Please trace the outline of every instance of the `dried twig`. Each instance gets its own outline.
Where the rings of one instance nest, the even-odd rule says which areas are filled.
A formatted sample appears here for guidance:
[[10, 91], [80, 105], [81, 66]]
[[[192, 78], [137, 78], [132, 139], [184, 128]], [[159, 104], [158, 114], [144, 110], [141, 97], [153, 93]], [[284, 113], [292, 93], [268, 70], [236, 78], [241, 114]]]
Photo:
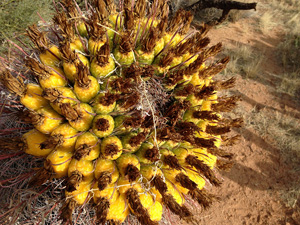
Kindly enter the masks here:
[[185, 10], [192, 10], [192, 11], [205, 9], [208, 8], [215, 8], [223, 10], [222, 15], [219, 19], [208, 22], [208, 24], [212, 26], [220, 24], [226, 20], [229, 14], [230, 10], [234, 9], [237, 10], [249, 10], [253, 9], [256, 10], [257, 3], [244, 3], [235, 1], [227, 0], [201, 0], [189, 6], [185, 7]]

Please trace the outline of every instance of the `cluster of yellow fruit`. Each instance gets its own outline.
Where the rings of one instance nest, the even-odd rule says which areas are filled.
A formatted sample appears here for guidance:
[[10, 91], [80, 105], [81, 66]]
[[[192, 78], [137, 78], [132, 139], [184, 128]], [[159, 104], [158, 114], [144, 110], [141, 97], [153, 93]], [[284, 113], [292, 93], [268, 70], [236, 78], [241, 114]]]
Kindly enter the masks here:
[[193, 17], [191, 13], [183, 10], [177, 11], [172, 18], [168, 18], [168, 1], [156, 0], [151, 4], [147, 0], [125, 1], [117, 7], [112, 0], [96, 0], [88, 4], [84, 12], [71, 0], [64, 0], [60, 2], [61, 9], [54, 17], [52, 25], [43, 29], [34, 25], [27, 29], [27, 34], [35, 46], [32, 52], [24, 52], [24, 61], [26, 77], [32, 76], [37, 78], [38, 83], [29, 83], [14, 71], [7, 69], [1, 73], [1, 82], [9, 91], [18, 95], [27, 115], [26, 120], [35, 128], [22, 135], [22, 150], [31, 155], [44, 158], [44, 167], [39, 169], [31, 179], [30, 184], [39, 186], [57, 178], [64, 178], [66, 183], [65, 198], [60, 217], [65, 222], [72, 222], [72, 213], [76, 207], [85, 204], [92, 204], [95, 210], [97, 224], [118, 224], [124, 222], [131, 212], [143, 225], [156, 224], [162, 219], [163, 206], [181, 218], [191, 218], [191, 210], [184, 204], [187, 194], [204, 208], [208, 207], [215, 197], [204, 188], [206, 182], [219, 186], [221, 182], [214, 172], [215, 169], [229, 168], [231, 155], [219, 147], [233, 144], [236, 138], [225, 136], [232, 126], [240, 126], [241, 120], [223, 119], [219, 112], [229, 111], [235, 106], [238, 98], [234, 97], [217, 97], [217, 91], [233, 87], [234, 79], [223, 81], [215, 81], [211, 79], [227, 65], [228, 57], [205, 65], [206, 60], [216, 55], [221, 49], [221, 43], [208, 48], [209, 38], [205, 37], [208, 28], [205, 24], [197, 30], [190, 27]]

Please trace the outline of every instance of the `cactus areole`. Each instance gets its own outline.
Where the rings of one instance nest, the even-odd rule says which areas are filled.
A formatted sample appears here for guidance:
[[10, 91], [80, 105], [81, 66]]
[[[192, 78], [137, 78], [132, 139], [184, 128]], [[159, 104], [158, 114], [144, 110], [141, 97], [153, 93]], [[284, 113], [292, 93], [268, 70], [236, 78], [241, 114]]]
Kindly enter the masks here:
[[[0, 142], [1, 149], [14, 155], [28, 154], [43, 161], [40, 168], [33, 168], [31, 174], [22, 179], [30, 185], [26, 188], [53, 188], [52, 182], [60, 180], [62, 184], [57, 202], [50, 210], [58, 209], [58, 215], [50, 220], [48, 212], [42, 215], [52, 224], [77, 223], [77, 215], [84, 207], [88, 207], [93, 216], [84, 224], [119, 224], [137, 219], [141, 225], [157, 224], [164, 219], [168, 219], [164, 211], [168, 211], [187, 221], [193, 220], [195, 212], [190, 202], [204, 209], [208, 208], [217, 197], [208, 192], [211, 186], [220, 186], [223, 181], [217, 170], [230, 168], [232, 155], [224, 150], [226, 146], [231, 146], [239, 138], [228, 134], [231, 128], [240, 126], [243, 120], [224, 118], [221, 113], [231, 111], [239, 99], [235, 96], [221, 96], [220, 91], [234, 87], [235, 78], [227, 80], [215, 80], [214, 76], [223, 70], [229, 61], [229, 57], [214, 59], [223, 46], [219, 43], [211, 47], [207, 34], [209, 27], [204, 25], [197, 30], [190, 25], [194, 17], [191, 12], [180, 9], [170, 18], [168, 14], [168, 1], [154, 0], [152, 4], [145, 0], [121, 1], [118, 5], [112, 0], [96, 0], [88, 2], [82, 10], [73, 0], [63, 0], [55, 4], [56, 14], [50, 23], [42, 22], [40, 26], [34, 25], [27, 28], [27, 35], [32, 41], [31, 47], [14, 43], [16, 57], [9, 60], [2, 59], [3, 68], [0, 77], [2, 90], [11, 96], [15, 95], [21, 122], [28, 124], [11, 138], [14, 133], [3, 133]], [[10, 102], [1, 106], [5, 115], [16, 109], [12, 107], [16, 103]], [[19, 221], [16, 217], [9, 216], [12, 209], [4, 214], [6, 221]]]

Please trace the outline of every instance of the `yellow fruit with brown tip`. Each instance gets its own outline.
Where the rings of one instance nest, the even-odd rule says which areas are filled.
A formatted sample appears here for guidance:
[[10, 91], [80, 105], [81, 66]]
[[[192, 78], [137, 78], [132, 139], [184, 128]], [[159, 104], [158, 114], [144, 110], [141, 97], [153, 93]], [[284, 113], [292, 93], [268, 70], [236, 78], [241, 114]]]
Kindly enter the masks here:
[[25, 145], [24, 148], [24, 152], [26, 152], [28, 154], [33, 155], [39, 157], [45, 157], [49, 155], [53, 149], [41, 149], [41, 148], [40, 144], [45, 141], [47, 140], [48, 136], [42, 133], [35, 129], [33, 129], [23, 135], [22, 139]]
[[62, 87], [67, 85], [67, 80], [64, 73], [60, 68], [54, 66], [50, 68], [51, 72], [48, 76], [43, 77], [39, 77], [39, 82], [41, 86], [43, 89], [57, 87]]
[[84, 50], [83, 41], [82, 41], [78, 38], [77, 38], [71, 42], [70, 45], [71, 50], [73, 51], [78, 50], [76, 51], [84, 52]]
[[89, 194], [91, 191], [91, 183], [88, 184], [84, 182], [81, 182], [76, 190], [72, 192], [65, 192], [67, 198], [71, 198], [70, 197], [75, 200], [78, 205], [83, 205], [84, 203], [89, 201]]
[[123, 148], [121, 140], [117, 137], [115, 136], [111, 136], [103, 139], [101, 143], [101, 152], [103, 156], [103, 158], [111, 160], [114, 160], [118, 158], [122, 155], [123, 151]]
[[87, 103], [89, 102], [96, 96], [100, 89], [100, 86], [96, 78], [92, 76], [87, 76], [87, 81], [88, 81], [86, 85], [84, 84], [81, 85], [81, 83], [75, 79], [74, 90], [74, 92], [79, 100], [85, 103]]
[[73, 154], [70, 152], [66, 151], [65, 152], [63, 148], [57, 148], [57, 149], [53, 151], [47, 156], [47, 161], [48, 159], [51, 163], [51, 168], [52, 168], [54, 173], [53, 177], [57, 178], [61, 178], [65, 176], [67, 176], [70, 162], [71, 162]]
[[82, 176], [82, 181], [89, 183], [91, 183], [94, 177], [94, 166], [92, 161], [85, 160], [81, 159], [81, 160], [72, 159], [69, 165], [68, 172], [68, 176], [70, 177], [74, 171], [79, 172]]
[[126, 198], [125, 194], [121, 194], [110, 206], [109, 211], [107, 216], [107, 220], [113, 220], [118, 222], [119, 223], [123, 223], [129, 214], [129, 209], [127, 206], [126, 202]]
[[93, 107], [96, 113], [99, 114], [107, 114], [113, 111], [116, 105], [116, 100], [115, 102], [114, 96], [108, 93], [102, 93], [104, 92], [100, 93], [99, 93], [93, 101]]
[[104, 173], [106, 173], [109, 177], [110, 175], [111, 182], [109, 183], [114, 183], [118, 180], [119, 176], [119, 172], [116, 165], [114, 161], [107, 159], [98, 159], [95, 166], [95, 171], [94, 171], [96, 180], [97, 178], [98, 180], [100, 176]]
[[41, 132], [45, 134], [49, 134], [63, 122], [64, 118], [60, 115], [54, 110], [50, 107], [45, 107], [35, 111], [37, 112], [36, 121], [34, 121], [35, 128]]
[[91, 61], [90, 70], [91, 74], [96, 78], [100, 79], [110, 74], [115, 68], [115, 62], [113, 58], [111, 57], [109, 57], [108, 62], [106, 65], [102, 66], [97, 64], [96, 58]]
[[106, 137], [112, 133], [114, 129], [114, 118], [109, 115], [97, 115], [96, 117], [95, 115], [92, 126], [93, 133], [97, 136], [101, 138], [104, 137]]
[[116, 184], [114, 183], [109, 184], [105, 189], [100, 191], [97, 187], [98, 187], [98, 182], [96, 182], [93, 189], [94, 189], [93, 194], [94, 194], [93, 198], [95, 203], [101, 198], [105, 198], [109, 200], [110, 203], [114, 203], [117, 199], [119, 196], [119, 192], [117, 190]]
[[49, 52], [48, 50], [46, 50], [39, 55], [41, 61], [44, 65], [51, 66], [55, 66], [59, 65], [61, 58], [61, 54], [58, 47], [54, 45], [49, 48]]
[[51, 134], [52, 137], [57, 137], [60, 139], [59, 142], [59, 147], [65, 148], [68, 149], [73, 149], [74, 151], [75, 143], [77, 138], [76, 133], [77, 135], [77, 130], [76, 130], [69, 125], [68, 123], [65, 123], [59, 126], [55, 129], [53, 131]]
[[135, 58], [134, 53], [133, 51], [128, 52], [126, 53], [122, 53], [118, 50], [120, 49], [115, 49], [114, 54], [114, 56], [118, 63], [122, 65], [129, 65], [133, 63]]
[[43, 89], [39, 86], [35, 84], [29, 83], [26, 87], [26, 92], [24, 96], [21, 96], [20, 101], [23, 105], [29, 109], [33, 110], [37, 110], [48, 105], [49, 103], [49, 101], [42, 97]]
[[66, 103], [70, 103], [71, 105], [75, 105], [77, 102], [78, 104], [76, 96], [72, 90], [72, 89], [65, 87], [57, 87], [55, 88], [49, 88], [45, 90], [44, 91], [44, 98], [48, 99], [50, 102], [51, 107], [57, 112], [60, 114], [62, 114], [61, 107], [60, 109], [61, 104]]
[[[94, 111], [92, 107], [89, 104], [84, 103], [78, 104], [72, 107], [68, 106], [70, 108], [66, 109], [62, 108], [65, 105], [61, 104], [62, 113], [66, 118], [69, 122], [69, 123], [75, 130], [80, 131], [87, 131], [90, 127], [94, 118]], [[75, 114], [72, 118], [68, 113], [70, 112], [71, 114], [71, 112]]]
[[89, 132], [85, 132], [85, 133], [79, 136], [76, 141], [75, 148], [74, 156], [79, 155], [76, 157], [82, 159], [86, 160], [90, 160], [90, 161], [94, 160], [98, 158], [100, 153], [100, 140], [93, 134]]
[[78, 73], [77, 65], [80, 61], [81, 62], [87, 67], [89, 67], [89, 60], [83, 55], [79, 53], [77, 53], [78, 60], [77, 60], [74, 62], [68, 62], [64, 61], [62, 65], [63, 67], [64, 73], [65, 75], [71, 83], [74, 83]]
[[89, 52], [93, 55], [97, 54], [96, 53], [101, 47], [102, 46], [104, 45], [106, 40], [100, 41], [92, 39], [94, 38], [89, 38], [88, 43], [88, 48]]

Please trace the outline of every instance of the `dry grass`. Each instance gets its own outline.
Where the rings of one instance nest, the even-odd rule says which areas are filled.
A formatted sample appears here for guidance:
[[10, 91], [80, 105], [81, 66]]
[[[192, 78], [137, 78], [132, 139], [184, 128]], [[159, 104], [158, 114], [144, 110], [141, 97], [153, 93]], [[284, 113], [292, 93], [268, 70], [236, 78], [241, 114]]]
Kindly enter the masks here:
[[286, 2], [280, 1], [280, 6], [277, 10], [279, 15], [282, 20], [282, 24], [285, 30], [285, 37], [282, 43], [278, 47], [278, 54], [282, 61], [284, 68], [289, 71], [297, 71], [300, 67], [299, 63], [300, 51], [300, 22], [299, 24], [300, 18], [300, 2], [292, 0], [286, 0]]
[[244, 78], [247, 78], [252, 79], [258, 76], [261, 70], [260, 66], [263, 61], [264, 58], [262, 53], [259, 53], [254, 49], [250, 46], [238, 44], [237, 44], [232, 48], [225, 48], [224, 53], [226, 55], [230, 56], [231, 61], [229, 63], [227, 67], [224, 72], [226, 74], [233, 74], [233, 75], [237, 73], [241, 74]]
[[267, 33], [268, 31], [276, 26], [276, 23], [274, 22], [275, 18], [273, 17], [275, 17], [275, 13], [274, 12], [270, 12], [268, 11], [264, 13], [259, 19], [259, 26], [260, 30], [264, 33]]
[[[291, 32], [287, 33], [284, 40], [278, 47], [278, 54], [281, 60], [281, 62], [284, 68], [288, 71], [297, 71], [299, 68], [300, 48], [300, 27], [299, 25], [299, 29], [292, 30]], [[300, 20], [300, 13], [299, 15], [299, 22]]]
[[277, 87], [278, 91], [289, 95], [293, 97], [297, 101], [299, 101], [300, 99], [300, 80], [299, 71], [295, 71], [293, 72], [287, 73], [282, 74], [281, 79], [278, 83]]
[[[25, 30], [28, 26], [39, 22], [41, 19], [38, 14], [39, 13], [42, 18], [46, 21], [51, 21], [52, 16], [54, 12], [53, 1], [51, 0], [40, 0], [36, 1], [28, 0], [1, 0], [0, 3], [0, 52], [6, 52], [7, 46], [7, 39], [14, 40], [18, 36], [22, 37]], [[84, 0], [76, 0], [80, 5], [84, 5]], [[22, 38], [25, 43], [28, 42]]]
[[40, 19], [37, 13], [39, 13], [45, 20], [49, 20], [51, 17], [51, 13], [53, 12], [51, 4], [52, 0], [41, 0], [37, 1], [25, 0], [2, 0], [0, 4], [0, 51], [4, 51], [7, 47], [5, 44], [7, 39], [13, 39], [17, 36], [24, 32], [27, 27], [32, 24], [38, 22]]

